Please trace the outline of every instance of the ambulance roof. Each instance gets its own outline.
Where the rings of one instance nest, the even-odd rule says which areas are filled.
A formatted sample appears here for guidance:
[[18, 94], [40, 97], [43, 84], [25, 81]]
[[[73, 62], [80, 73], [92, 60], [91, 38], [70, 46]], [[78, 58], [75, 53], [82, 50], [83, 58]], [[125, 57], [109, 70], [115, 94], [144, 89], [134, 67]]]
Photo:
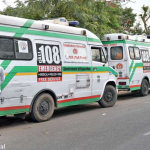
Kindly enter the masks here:
[[[83, 36], [84, 34], [83, 35], [83, 30], [86, 31], [86, 35], [90, 40], [90, 42], [96, 42], [100, 44], [101, 42], [97, 36], [91, 32], [86, 29], [82, 28], [73, 27], [61, 25], [59, 24], [55, 24], [42, 20], [43, 21], [32, 20], [21, 18], [8, 16], [2, 15], [0, 15], [0, 24], [2, 25], [18, 27], [27, 28], [33, 30], [31, 29], [36, 30], [36, 29], [39, 30], [50, 31], [63, 33], [70, 34], [79, 35]], [[46, 30], [42, 27], [45, 25], [49, 26], [50, 27]], [[33, 22], [31, 26], [29, 26], [30, 22]]]
[[147, 36], [141, 35], [131, 35], [119, 33], [115, 33], [113, 34], [108, 34], [104, 35], [104, 37], [102, 41], [112, 41], [125, 40], [129, 40], [141, 42], [148, 43], [150, 43], [150, 39], [147, 38]]

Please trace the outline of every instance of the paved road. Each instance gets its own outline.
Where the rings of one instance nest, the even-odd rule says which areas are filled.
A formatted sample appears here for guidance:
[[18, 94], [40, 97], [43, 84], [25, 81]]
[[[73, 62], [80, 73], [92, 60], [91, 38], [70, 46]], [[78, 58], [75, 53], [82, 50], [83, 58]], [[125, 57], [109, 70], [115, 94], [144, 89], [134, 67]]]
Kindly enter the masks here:
[[0, 145], [5, 144], [7, 150], [150, 150], [150, 94], [146, 97], [140, 97], [136, 94], [130, 93], [120, 94], [117, 102], [115, 106], [111, 108], [100, 108], [97, 103], [72, 107], [65, 108], [56, 110], [54, 115], [50, 121], [42, 123], [33, 123], [29, 117], [27, 120], [17, 119], [13, 117], [9, 117], [5, 119], [0, 119]]

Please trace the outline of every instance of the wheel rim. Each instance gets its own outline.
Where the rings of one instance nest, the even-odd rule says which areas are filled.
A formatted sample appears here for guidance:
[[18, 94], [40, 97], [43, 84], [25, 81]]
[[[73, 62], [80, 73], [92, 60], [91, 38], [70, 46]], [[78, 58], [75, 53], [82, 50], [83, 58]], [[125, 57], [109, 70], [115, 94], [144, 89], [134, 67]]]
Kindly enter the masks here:
[[106, 92], [105, 96], [105, 100], [108, 102], [112, 101], [113, 95], [113, 93], [109, 91], [110, 92]]
[[148, 91], [148, 86], [146, 82], [143, 86], [143, 91], [146, 95]]
[[50, 110], [50, 103], [47, 101], [45, 100], [41, 102], [39, 106], [39, 109], [38, 110], [41, 115], [46, 115]]

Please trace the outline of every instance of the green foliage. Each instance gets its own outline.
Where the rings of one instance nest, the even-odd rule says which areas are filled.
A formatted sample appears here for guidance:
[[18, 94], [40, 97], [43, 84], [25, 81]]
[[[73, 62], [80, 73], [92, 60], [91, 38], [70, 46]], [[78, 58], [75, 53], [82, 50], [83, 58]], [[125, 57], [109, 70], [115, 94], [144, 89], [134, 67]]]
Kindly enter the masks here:
[[16, 0], [16, 6], [17, 7], [13, 8], [9, 6], [2, 12], [1, 13], [5, 15], [13, 16], [31, 19], [38, 20], [44, 19], [51, 18], [65, 17], [68, 20], [76, 20], [80, 22], [80, 26], [79, 27], [85, 28], [96, 34], [98, 37], [102, 37], [104, 34], [109, 33], [113, 33], [122, 32], [124, 29], [122, 25], [124, 21], [128, 20], [128, 15], [124, 17], [127, 12], [131, 18], [131, 26], [135, 20], [135, 14], [132, 14], [132, 9], [124, 10], [115, 4], [111, 5], [109, 3], [105, 2], [101, 2], [98, 0], [26, 0], [23, 2], [20, 0]]
[[126, 9], [122, 9], [122, 20], [121, 18], [122, 22], [122, 26], [123, 26], [125, 30], [129, 31], [131, 26], [132, 28], [133, 26], [133, 25], [136, 19], [135, 20], [136, 14], [132, 13], [133, 9], [132, 11], [132, 8], [124, 8]]

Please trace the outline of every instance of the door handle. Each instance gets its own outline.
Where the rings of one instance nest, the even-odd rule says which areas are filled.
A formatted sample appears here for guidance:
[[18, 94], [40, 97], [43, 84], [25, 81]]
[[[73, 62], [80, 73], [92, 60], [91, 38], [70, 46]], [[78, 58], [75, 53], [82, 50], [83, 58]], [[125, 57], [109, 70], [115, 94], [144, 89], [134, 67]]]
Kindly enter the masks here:
[[80, 80], [76, 80], [76, 82], [80, 82]]
[[90, 82], [90, 79], [87, 79], [87, 82]]

